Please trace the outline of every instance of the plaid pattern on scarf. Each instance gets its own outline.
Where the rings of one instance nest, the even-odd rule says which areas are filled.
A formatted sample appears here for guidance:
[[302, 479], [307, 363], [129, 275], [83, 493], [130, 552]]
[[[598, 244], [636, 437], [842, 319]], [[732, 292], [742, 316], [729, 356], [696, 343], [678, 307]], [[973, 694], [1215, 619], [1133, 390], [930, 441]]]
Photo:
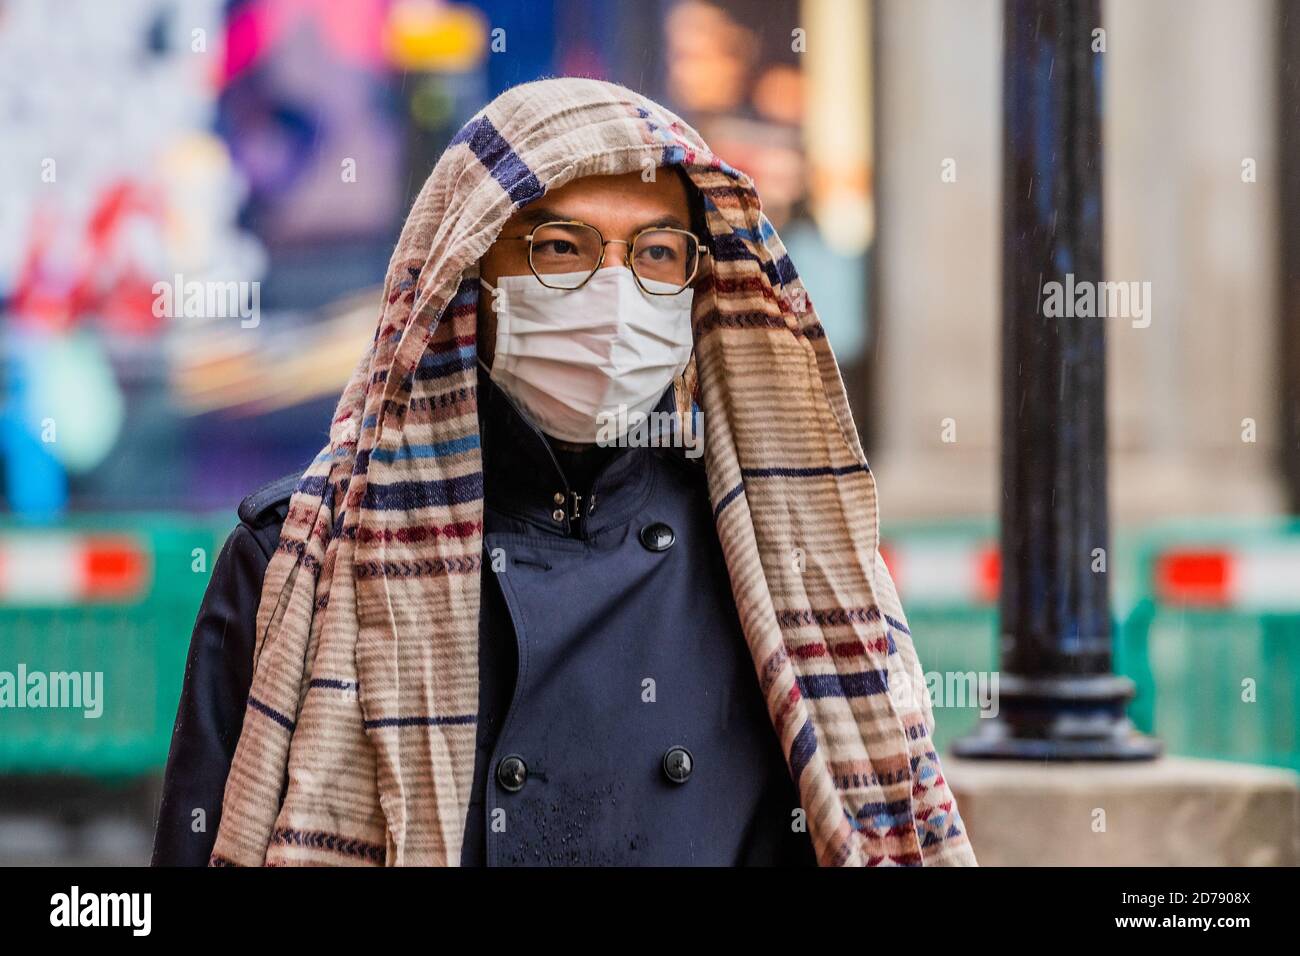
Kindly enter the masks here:
[[922, 671], [889, 573], [879, 555], [875, 484], [857, 438], [837, 366], [816, 314], [747, 176], [713, 156], [695, 131], [659, 105], [614, 83], [566, 77], [521, 85], [497, 97], [456, 135], [416, 199], [389, 265], [376, 335], [341, 395], [327, 445], [299, 482], [265, 579], [258, 612], [254, 675], [244, 723], [226, 787], [213, 865], [457, 865], [475, 763], [483, 484], [476, 401], [477, 263], [516, 209], [579, 177], [681, 165], [704, 196], [713, 263], [694, 295], [695, 357], [677, 385], [680, 408], [702, 407], [709, 492], [743, 630], [822, 865], [974, 865], [975, 859], [931, 739], [934, 721]]

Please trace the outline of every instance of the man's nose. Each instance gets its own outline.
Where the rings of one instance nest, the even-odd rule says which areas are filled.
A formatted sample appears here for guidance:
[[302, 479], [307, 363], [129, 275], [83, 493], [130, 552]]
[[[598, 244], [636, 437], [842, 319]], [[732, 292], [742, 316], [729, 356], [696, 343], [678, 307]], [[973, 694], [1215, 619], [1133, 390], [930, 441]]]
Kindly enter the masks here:
[[629, 241], [625, 240], [612, 239], [605, 242], [605, 256], [600, 268], [622, 267], [627, 268], [627, 260], [631, 245]]

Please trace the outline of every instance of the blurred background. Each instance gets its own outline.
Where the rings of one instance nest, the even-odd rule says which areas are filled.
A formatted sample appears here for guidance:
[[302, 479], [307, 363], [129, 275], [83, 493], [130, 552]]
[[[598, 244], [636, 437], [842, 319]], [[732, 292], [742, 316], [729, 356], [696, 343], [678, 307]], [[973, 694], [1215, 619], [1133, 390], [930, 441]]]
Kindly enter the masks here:
[[[0, 862], [146, 863], [158, 780], [165, 761], [194, 614], [239, 499], [267, 481], [304, 468], [323, 444], [338, 391], [372, 334], [385, 267], [409, 205], [454, 131], [491, 97], [517, 82], [558, 74], [597, 76], [630, 85], [684, 115], [725, 160], [751, 174], [827, 329], [880, 487], [884, 539], [926, 670], [958, 678], [935, 702], [942, 745], [979, 719], [959, 677], [996, 667], [1000, 413], [1002, 4], [993, 0], [121, 0], [0, 0], [0, 670], [102, 672], [104, 711], [0, 708]], [[1300, 316], [1300, 5], [1283, 0], [1150, 0], [1102, 5], [1107, 35], [1104, 122], [1106, 276], [1152, 283], [1150, 326], [1107, 325], [1116, 669], [1137, 682], [1132, 718], [1172, 753], [1300, 768]], [[221, 318], [156, 308], [155, 283], [256, 283], [256, 314]], [[1241, 680], [1265, 677], [1254, 700], [1242, 701]]]

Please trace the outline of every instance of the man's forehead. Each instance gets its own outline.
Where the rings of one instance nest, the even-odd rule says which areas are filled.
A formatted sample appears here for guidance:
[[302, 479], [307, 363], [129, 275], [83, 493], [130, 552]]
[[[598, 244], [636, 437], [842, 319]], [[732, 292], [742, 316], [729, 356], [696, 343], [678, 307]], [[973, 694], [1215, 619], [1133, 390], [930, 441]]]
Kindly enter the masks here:
[[652, 180], [646, 181], [639, 172], [616, 176], [592, 176], [571, 181], [518, 211], [507, 222], [507, 226], [529, 226], [556, 219], [578, 219], [599, 226], [599, 220], [621, 225], [636, 223], [668, 225], [668, 218], [679, 228], [688, 228], [690, 217], [689, 204], [685, 187], [675, 170], [659, 168]]

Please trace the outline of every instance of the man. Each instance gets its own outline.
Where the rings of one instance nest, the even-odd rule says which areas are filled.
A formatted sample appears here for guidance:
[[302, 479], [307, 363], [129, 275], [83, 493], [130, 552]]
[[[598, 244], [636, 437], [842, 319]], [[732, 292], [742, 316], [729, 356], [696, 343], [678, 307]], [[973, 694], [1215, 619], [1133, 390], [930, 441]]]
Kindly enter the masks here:
[[876, 541], [873, 487], [824, 335], [747, 179], [710, 155], [696, 133], [661, 107], [615, 84], [563, 78], [520, 86], [497, 98], [455, 137], [419, 195], [390, 264], [378, 332], [342, 397], [327, 447], [308, 470], [246, 498], [199, 615], [169, 762], [154, 857], [157, 864], [774, 865], [974, 864], [962, 823], [928, 738], [934, 725], [915, 653]]

